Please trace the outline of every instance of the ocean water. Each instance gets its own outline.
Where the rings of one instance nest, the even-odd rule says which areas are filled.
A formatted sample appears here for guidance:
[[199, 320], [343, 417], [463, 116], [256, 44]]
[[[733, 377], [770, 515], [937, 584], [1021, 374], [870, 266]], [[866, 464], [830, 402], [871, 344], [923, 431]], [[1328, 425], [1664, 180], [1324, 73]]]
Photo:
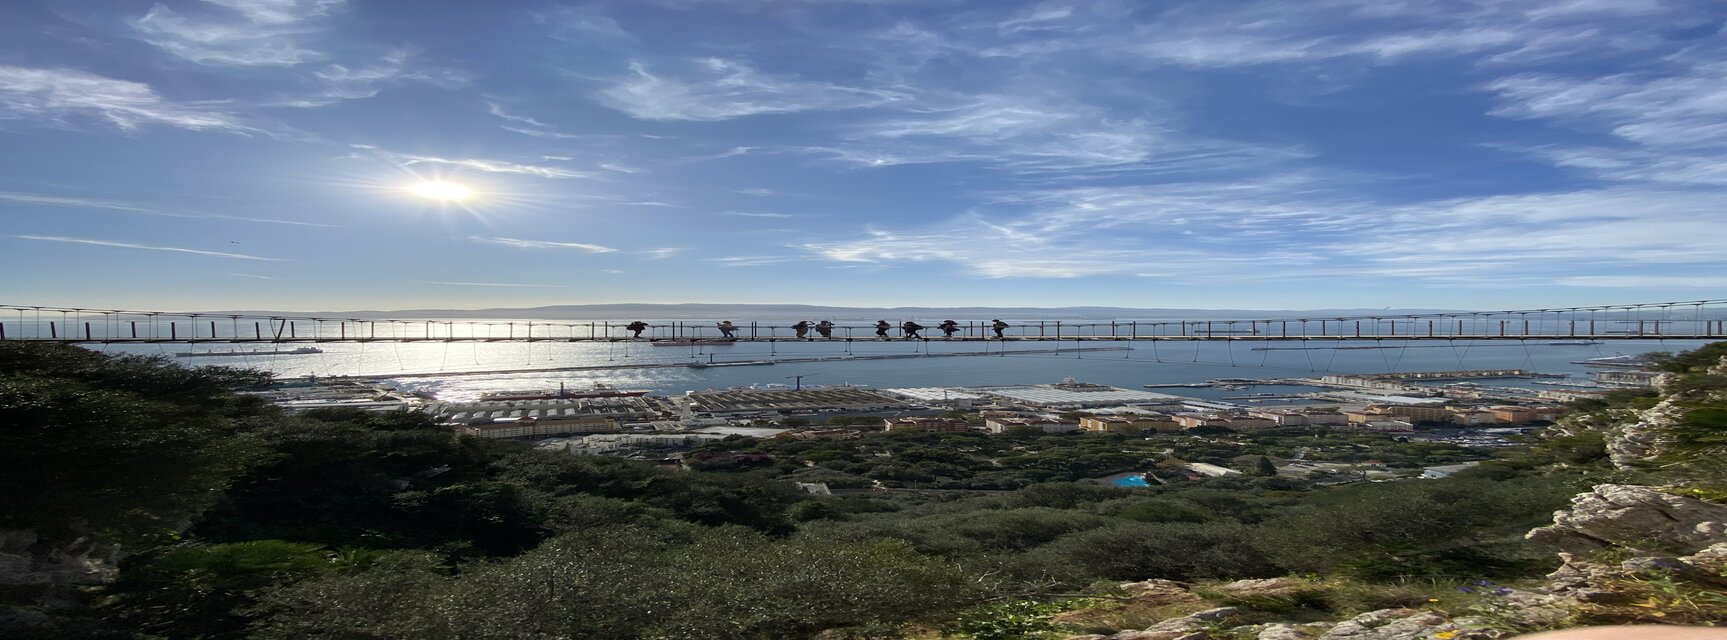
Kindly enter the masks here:
[[[877, 387], [968, 386], [1048, 383], [1071, 377], [1080, 381], [1131, 388], [1149, 384], [1193, 383], [1221, 377], [1252, 378], [1314, 377], [1318, 375], [1501, 368], [1520, 368], [1584, 378], [1589, 368], [1572, 362], [1611, 355], [1691, 349], [1706, 343], [1701, 341], [1626, 340], [1590, 345], [1556, 346], [1534, 341], [1350, 341], [1326, 346], [1389, 346], [1384, 349], [1329, 349], [1299, 342], [1083, 343], [1084, 348], [1112, 347], [1120, 350], [1076, 351], [1073, 343], [1008, 343], [1009, 351], [1038, 350], [1034, 353], [1000, 354], [1001, 344], [934, 342], [853, 343], [831, 342], [740, 343], [721, 347], [657, 347], [644, 343], [323, 343], [323, 354], [173, 358], [172, 353], [190, 350], [250, 350], [256, 346], [224, 344], [88, 345], [98, 351], [165, 355], [183, 364], [255, 367], [284, 376], [356, 376], [393, 380], [404, 389], [430, 391], [445, 399], [470, 398], [489, 391], [587, 386], [597, 383], [677, 395], [686, 391], [777, 384], [792, 385], [800, 375], [804, 385], [850, 384]], [[1160, 389], [1168, 393], [1206, 398], [1307, 389], [1256, 386], [1243, 392], [1209, 388]], [[775, 365], [697, 368], [641, 366], [711, 361], [715, 362], [774, 361]], [[929, 354], [965, 354], [965, 356], [874, 360], [840, 360], [852, 356]], [[1482, 384], [1528, 387], [1528, 380], [1492, 380]], [[562, 367], [616, 367], [575, 371], [521, 371]], [[816, 362], [783, 362], [799, 358], [837, 358]]]

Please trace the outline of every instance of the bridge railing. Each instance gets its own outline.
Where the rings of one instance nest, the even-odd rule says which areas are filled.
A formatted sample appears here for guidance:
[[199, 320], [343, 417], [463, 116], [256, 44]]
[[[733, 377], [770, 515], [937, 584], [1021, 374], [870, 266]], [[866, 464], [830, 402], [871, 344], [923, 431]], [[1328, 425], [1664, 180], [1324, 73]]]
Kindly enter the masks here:
[[[1687, 339], [1727, 337], [1727, 300], [1690, 301], [1541, 309], [1324, 317], [1221, 319], [1165, 318], [1097, 320], [1002, 319], [1009, 325], [999, 337], [1016, 340], [1201, 340], [1498, 339], [1531, 340]], [[400, 319], [145, 311], [14, 305], [0, 305], [0, 340], [113, 343], [267, 342], [612, 341], [635, 339], [627, 321]], [[653, 341], [713, 340], [723, 337], [716, 320], [649, 320], [640, 338]], [[746, 341], [799, 340], [792, 320], [739, 322], [732, 335]], [[874, 323], [834, 324], [825, 335], [811, 323], [803, 333], [803, 339], [880, 340]], [[990, 320], [957, 321], [950, 340], [996, 340]], [[939, 327], [940, 319], [916, 318], [919, 338], [950, 338]], [[886, 338], [907, 339], [900, 319], [892, 319]]]

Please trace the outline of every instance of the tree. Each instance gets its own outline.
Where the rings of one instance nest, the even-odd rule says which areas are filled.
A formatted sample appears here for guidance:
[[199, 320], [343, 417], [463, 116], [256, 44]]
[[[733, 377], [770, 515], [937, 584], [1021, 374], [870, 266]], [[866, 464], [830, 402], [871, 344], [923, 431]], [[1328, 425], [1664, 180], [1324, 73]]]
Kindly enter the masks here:
[[1278, 469], [1267, 456], [1259, 456], [1256, 462], [1256, 469], [1253, 475], [1264, 477], [1274, 477], [1278, 475]]

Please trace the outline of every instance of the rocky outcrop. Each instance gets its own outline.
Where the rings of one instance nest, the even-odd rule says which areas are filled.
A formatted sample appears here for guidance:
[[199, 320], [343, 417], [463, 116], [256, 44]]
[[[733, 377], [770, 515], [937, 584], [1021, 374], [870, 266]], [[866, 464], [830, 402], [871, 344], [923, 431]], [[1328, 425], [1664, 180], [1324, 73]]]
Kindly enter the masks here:
[[[1619, 423], [1605, 431], [1605, 445], [1611, 461], [1618, 469], [1625, 470], [1653, 461], [1668, 452], [1674, 441], [1671, 435], [1671, 429], [1683, 420], [1687, 409], [1679, 405], [1677, 397], [1668, 397], [1653, 407], [1636, 413], [1634, 418]], [[1672, 377], [1669, 373], [1658, 379], [1670, 382]]]
[[117, 573], [112, 552], [104, 553], [99, 546], [81, 541], [64, 548], [47, 548], [35, 532], [20, 530], [0, 530], [0, 587], [13, 588], [96, 585], [110, 581]]
[[1218, 607], [1178, 617], [1168, 619], [1142, 630], [1128, 630], [1119, 632], [1113, 635], [1100, 637], [1109, 640], [1209, 640], [1213, 637], [1207, 630], [1218, 626], [1218, 622], [1245, 613], [1242, 609], [1234, 607]]
[[1530, 531], [1526, 538], [1553, 546], [1572, 554], [1586, 554], [1615, 546], [1652, 552], [1693, 553], [1727, 540], [1727, 506], [1665, 493], [1650, 487], [1627, 485], [1598, 485], [1593, 491], [1573, 497], [1572, 510], [1556, 512], [1553, 524]]
[[1430, 640], [1450, 631], [1449, 639], [1457, 637], [1457, 626], [1444, 616], [1434, 612], [1409, 609], [1385, 609], [1362, 614], [1332, 627], [1325, 635], [1321, 636], [1322, 640]]

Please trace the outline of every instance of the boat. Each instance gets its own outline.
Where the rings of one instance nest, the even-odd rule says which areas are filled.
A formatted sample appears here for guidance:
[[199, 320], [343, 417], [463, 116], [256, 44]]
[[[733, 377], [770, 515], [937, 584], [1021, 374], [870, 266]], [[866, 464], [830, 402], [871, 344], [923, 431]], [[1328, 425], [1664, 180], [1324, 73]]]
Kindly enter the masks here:
[[1573, 361], [1572, 364], [1579, 364], [1587, 366], [1606, 367], [1641, 368], [1649, 366], [1649, 362], [1641, 355], [1628, 355], [1620, 354], [1618, 355], [1593, 358], [1580, 361]]
[[322, 349], [311, 347], [302, 347], [289, 350], [244, 350], [176, 352], [175, 357], [204, 357], [227, 356], [261, 356], [284, 355], [298, 355], [323, 353]]
[[647, 395], [652, 390], [628, 389], [618, 389], [600, 383], [586, 389], [569, 390], [561, 383], [557, 390], [504, 391], [481, 394], [479, 401], [501, 401], [522, 400], [599, 398], [620, 397], [637, 397]]
[[662, 340], [651, 342], [652, 346], [661, 347], [690, 346], [730, 346], [736, 343], [737, 338], [699, 338], [695, 339], [674, 339]]

